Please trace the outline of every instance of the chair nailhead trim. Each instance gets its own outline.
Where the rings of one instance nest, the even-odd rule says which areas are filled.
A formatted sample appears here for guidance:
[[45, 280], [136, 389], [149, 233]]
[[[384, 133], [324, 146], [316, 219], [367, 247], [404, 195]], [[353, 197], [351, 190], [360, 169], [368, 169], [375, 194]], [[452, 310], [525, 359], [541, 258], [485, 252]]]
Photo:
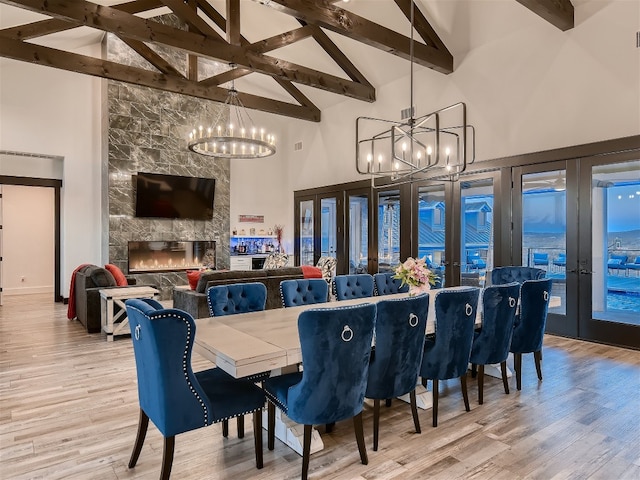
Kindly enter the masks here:
[[183, 356], [182, 368], [185, 379], [190, 390], [200, 404], [203, 410], [204, 420], [204, 427], [210, 424], [209, 420], [208, 409], [204, 401], [197, 391], [189, 378], [187, 365], [188, 349], [192, 335], [191, 324], [186, 317], [173, 314], [172, 315], [166, 314], [157, 314], [155, 315], [147, 316], [150, 321], [159, 318], [180, 318], [185, 324], [187, 328], [187, 337], [184, 349]]
[[270, 401], [275, 405], [276, 405], [286, 414], [288, 409], [286, 405], [285, 405], [274, 395], [269, 392], [269, 391], [265, 390], [265, 393], [269, 401]]

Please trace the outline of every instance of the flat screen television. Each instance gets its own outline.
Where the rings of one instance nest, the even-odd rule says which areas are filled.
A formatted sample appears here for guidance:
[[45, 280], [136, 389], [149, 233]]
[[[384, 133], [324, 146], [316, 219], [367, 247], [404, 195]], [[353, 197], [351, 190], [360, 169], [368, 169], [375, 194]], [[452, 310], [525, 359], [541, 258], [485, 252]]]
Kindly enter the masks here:
[[136, 217], [171, 218], [206, 220], [212, 219], [213, 213], [215, 186], [215, 179], [207, 178], [189, 177], [139, 172], [136, 176], [136, 192], [135, 213]]

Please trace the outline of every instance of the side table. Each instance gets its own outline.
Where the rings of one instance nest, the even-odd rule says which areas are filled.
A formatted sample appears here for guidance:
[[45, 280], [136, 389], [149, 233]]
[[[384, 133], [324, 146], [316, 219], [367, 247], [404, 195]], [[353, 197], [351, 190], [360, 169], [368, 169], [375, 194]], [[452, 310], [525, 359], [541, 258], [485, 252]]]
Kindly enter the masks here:
[[[155, 298], [159, 296], [159, 291], [153, 287], [143, 286], [131, 286], [127, 287], [103, 289], [99, 290], [101, 301], [101, 312], [102, 330], [107, 334], [107, 341], [113, 341], [114, 336], [130, 334], [130, 330], [124, 301], [128, 299], [139, 298]], [[115, 306], [120, 308], [114, 315]]]

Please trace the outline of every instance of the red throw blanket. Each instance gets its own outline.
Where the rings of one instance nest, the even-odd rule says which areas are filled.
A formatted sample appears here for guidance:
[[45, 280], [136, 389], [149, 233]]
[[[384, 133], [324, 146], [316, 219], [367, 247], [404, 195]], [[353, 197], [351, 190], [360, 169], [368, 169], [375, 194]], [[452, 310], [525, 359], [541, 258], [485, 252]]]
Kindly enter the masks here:
[[82, 264], [76, 268], [73, 272], [71, 277], [69, 294], [68, 305], [68, 309], [67, 316], [70, 320], [76, 317], [75, 294], [75, 280], [76, 274], [80, 269], [91, 264]]
[[306, 265], [302, 265], [301, 267], [303, 274], [304, 278], [323, 278], [321, 269], [318, 267]]

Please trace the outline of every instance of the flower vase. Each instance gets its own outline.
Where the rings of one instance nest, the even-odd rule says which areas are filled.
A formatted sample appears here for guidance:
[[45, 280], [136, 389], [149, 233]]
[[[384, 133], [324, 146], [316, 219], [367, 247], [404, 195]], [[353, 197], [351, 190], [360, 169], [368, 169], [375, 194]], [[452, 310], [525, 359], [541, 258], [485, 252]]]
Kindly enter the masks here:
[[429, 284], [427, 283], [428, 284], [416, 285], [417, 286], [411, 285], [409, 288], [409, 297], [413, 297], [427, 292], [430, 288]]

